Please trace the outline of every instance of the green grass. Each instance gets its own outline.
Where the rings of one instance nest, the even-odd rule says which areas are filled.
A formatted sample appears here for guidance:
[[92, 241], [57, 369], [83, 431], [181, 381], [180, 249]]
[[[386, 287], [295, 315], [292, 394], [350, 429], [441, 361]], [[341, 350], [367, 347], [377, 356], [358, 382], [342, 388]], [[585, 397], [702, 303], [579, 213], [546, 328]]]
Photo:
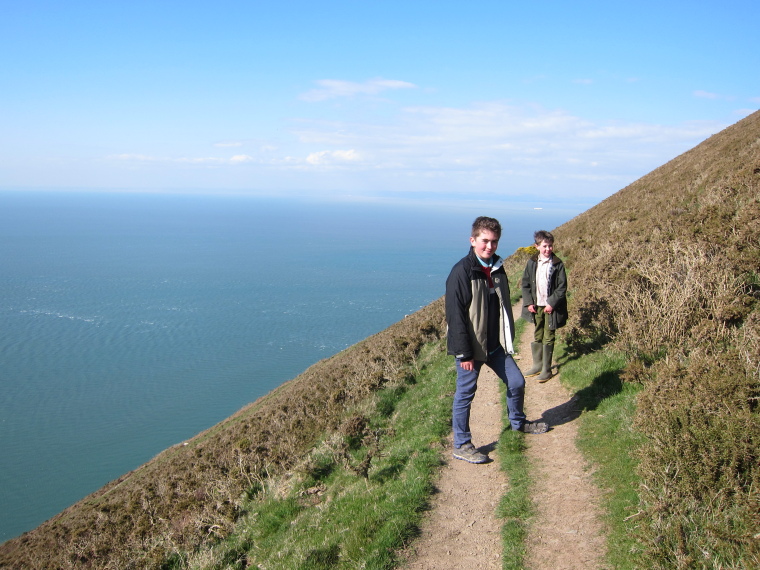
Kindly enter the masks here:
[[[443, 444], [450, 432], [451, 398], [454, 389], [450, 357], [445, 354], [444, 340], [425, 346], [406, 382], [381, 389], [358, 408], [347, 411], [346, 417], [355, 419], [329, 435], [286, 477], [267, 482], [244, 506], [245, 512], [233, 535], [210, 550], [176, 556], [172, 567], [199, 570], [256, 567], [275, 569], [367, 568], [376, 569], [397, 568], [403, 561], [400, 553], [416, 538], [442, 461]], [[594, 468], [596, 482], [603, 491], [603, 506], [609, 545], [608, 562], [614, 568], [635, 568], [639, 546], [633, 537], [638, 504], [635, 453], [640, 438], [631, 430], [637, 385], [621, 383], [619, 373], [626, 361], [620, 353], [600, 352], [570, 360], [558, 344], [557, 357], [562, 366], [562, 382], [576, 395], [580, 409], [579, 446]], [[525, 435], [510, 430], [506, 409], [502, 415], [503, 430], [499, 440], [499, 459], [510, 485], [495, 513], [502, 519], [503, 569], [516, 570], [524, 567], [527, 533], [533, 512], [531, 469], [525, 454]], [[518, 336], [527, 324], [516, 321]]]
[[577, 397], [577, 404], [582, 412], [579, 420], [578, 447], [593, 467], [595, 484], [602, 490], [605, 528], [607, 537], [608, 563], [616, 569], [637, 568], [641, 547], [635, 540], [638, 508], [638, 489], [640, 482], [636, 472], [637, 465], [636, 452], [643, 442], [643, 437], [633, 430], [636, 400], [641, 385], [621, 382], [620, 375], [626, 360], [623, 354], [611, 351], [600, 351], [569, 360], [563, 346], [558, 343], [556, 357], [561, 365], [561, 381]]
[[[502, 432], [499, 439], [498, 452], [501, 470], [505, 473], [510, 485], [501, 499], [496, 514], [503, 520], [501, 536], [503, 553], [502, 557], [504, 570], [522, 570], [526, 551], [525, 547], [529, 521], [534, 512], [531, 498], [532, 484], [529, 462], [526, 455], [525, 434], [511, 430], [505, 402], [505, 385], [499, 383], [502, 406]], [[515, 322], [517, 346], [527, 324], [525, 320], [519, 319]]]
[[517, 570], [522, 569], [526, 551], [525, 543], [527, 535], [529, 518], [533, 513], [533, 506], [531, 500], [531, 483], [529, 463], [525, 453], [526, 446], [524, 434], [510, 430], [504, 430], [499, 441], [499, 451], [500, 467], [507, 475], [509, 482], [509, 489], [501, 498], [497, 512], [497, 516], [503, 520], [502, 528], [503, 568], [507, 570]]
[[420, 520], [428, 506], [433, 480], [441, 464], [442, 445], [450, 430], [452, 382], [450, 357], [446, 356], [442, 341], [426, 347], [417, 364], [419, 372], [404, 385], [382, 389], [362, 409], [351, 411], [365, 419], [362, 438], [336, 434], [323, 441], [294, 473], [272, 485], [245, 506], [248, 512], [238, 525], [234, 535], [213, 549], [187, 558], [177, 567], [234, 569], [249, 567], [298, 569], [341, 568], [393, 568], [399, 563], [398, 554], [417, 534]]

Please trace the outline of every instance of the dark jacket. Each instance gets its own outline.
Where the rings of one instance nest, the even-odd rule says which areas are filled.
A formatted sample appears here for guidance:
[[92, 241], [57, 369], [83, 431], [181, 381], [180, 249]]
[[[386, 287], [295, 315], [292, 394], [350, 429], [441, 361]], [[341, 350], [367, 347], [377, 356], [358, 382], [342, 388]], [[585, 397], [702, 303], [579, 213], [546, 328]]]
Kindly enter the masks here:
[[[489, 316], [489, 286], [487, 278], [475, 253], [471, 247], [469, 254], [460, 260], [452, 269], [446, 282], [445, 308], [448, 328], [447, 339], [448, 354], [467, 360], [488, 361], [488, 340], [487, 336]], [[513, 353], [514, 323], [510, 302], [510, 296], [508, 278], [502, 266], [503, 260], [494, 254], [491, 275], [495, 290], [499, 300], [499, 320], [500, 344], [507, 353]]]
[[[547, 302], [553, 309], [550, 320], [550, 329], [555, 330], [565, 325], [567, 320], [568, 314], [566, 295], [567, 289], [567, 278], [563, 262], [553, 253], [550, 268]], [[535, 254], [527, 261], [522, 280], [522, 293], [523, 303], [521, 317], [533, 323], [533, 313], [528, 311], [528, 306], [536, 304], [537, 295], [536, 272], [538, 261], [538, 254]]]

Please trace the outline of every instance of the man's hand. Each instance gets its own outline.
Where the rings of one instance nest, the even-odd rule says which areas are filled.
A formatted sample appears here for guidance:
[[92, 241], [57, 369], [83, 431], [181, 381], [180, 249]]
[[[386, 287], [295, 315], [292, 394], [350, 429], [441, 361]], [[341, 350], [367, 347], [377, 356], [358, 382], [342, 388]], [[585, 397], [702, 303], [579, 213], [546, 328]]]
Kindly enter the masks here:
[[463, 370], [468, 371], [472, 371], [474, 368], [474, 360], [470, 360], [466, 361], [460, 361], [460, 366]]

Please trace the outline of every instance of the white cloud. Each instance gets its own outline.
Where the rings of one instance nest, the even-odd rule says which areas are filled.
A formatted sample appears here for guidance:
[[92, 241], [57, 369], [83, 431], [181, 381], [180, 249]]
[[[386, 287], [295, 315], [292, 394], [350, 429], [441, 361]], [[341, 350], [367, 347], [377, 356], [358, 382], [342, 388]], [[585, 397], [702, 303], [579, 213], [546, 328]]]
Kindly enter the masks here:
[[[553, 192], [606, 196], [695, 145], [726, 126], [710, 122], [695, 122], [672, 126], [642, 123], [593, 122], [560, 110], [547, 109], [534, 105], [512, 105], [502, 102], [487, 102], [464, 108], [442, 107], [407, 107], [394, 120], [360, 124], [318, 121], [303, 124], [296, 132], [300, 145], [353, 149], [362, 159], [343, 165], [353, 169], [373, 184], [403, 189], [431, 189], [487, 187], [490, 191], [508, 195], [540, 188], [547, 197]], [[324, 165], [336, 160], [338, 155], [325, 150], [309, 153], [307, 160], [309, 165]]]
[[259, 140], [253, 152], [206, 157], [161, 158], [140, 154], [114, 155], [113, 160], [147, 163], [170, 170], [172, 164], [194, 165], [193, 182], [217, 185], [223, 180], [244, 187], [253, 183], [263, 187], [319, 190], [376, 191], [485, 192], [493, 197], [538, 194], [547, 200], [562, 196], [601, 199], [685, 151], [727, 126], [713, 122], [690, 122], [673, 125], [616, 121], [592, 121], [559, 109], [547, 109], [537, 105], [492, 101], [462, 107], [422, 106], [401, 108], [394, 116], [385, 112], [376, 117], [368, 113], [362, 122], [299, 119], [289, 138], [280, 131], [275, 141]]
[[154, 157], [149, 156], [140, 154], [131, 154], [125, 153], [123, 154], [112, 155], [107, 158], [115, 160], [126, 161], [151, 162], [159, 160]]
[[354, 162], [359, 160], [359, 154], [354, 150], [343, 150], [329, 151], [325, 150], [309, 154], [306, 160], [309, 164], [316, 165], [331, 165], [349, 162]]
[[698, 98], [713, 100], [717, 100], [732, 101], [736, 100], [736, 96], [719, 94], [701, 90], [693, 91], [693, 95]]
[[253, 157], [246, 155], [236, 155], [230, 158], [230, 163], [235, 164], [245, 163], [254, 161], [255, 159]]
[[226, 159], [218, 157], [180, 157], [182, 158], [170, 159], [169, 160], [181, 163], [202, 164], [218, 164], [226, 162]]
[[139, 154], [119, 154], [107, 157], [108, 159], [128, 162], [147, 163], [172, 163], [195, 164], [235, 164], [255, 160], [247, 155], [237, 155], [230, 158], [222, 157], [178, 157], [172, 158], [151, 156]]
[[300, 96], [300, 99], [313, 102], [342, 97], [354, 97], [358, 95], [376, 95], [382, 91], [391, 90], [416, 88], [416, 85], [404, 81], [394, 80], [387, 80], [378, 78], [359, 83], [341, 80], [332, 80], [328, 79], [315, 81], [321, 88], [309, 90]]

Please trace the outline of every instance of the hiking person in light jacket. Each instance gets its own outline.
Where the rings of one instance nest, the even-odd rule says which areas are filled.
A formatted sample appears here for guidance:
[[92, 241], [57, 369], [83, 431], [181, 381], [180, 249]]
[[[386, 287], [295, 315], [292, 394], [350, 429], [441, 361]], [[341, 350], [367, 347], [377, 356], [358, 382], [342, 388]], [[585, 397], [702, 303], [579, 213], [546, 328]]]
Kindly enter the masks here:
[[500, 257], [495, 254], [501, 234], [501, 227], [497, 219], [481, 216], [472, 225], [469, 253], [453, 267], [447, 279], [445, 299], [448, 353], [455, 357], [457, 375], [452, 414], [454, 457], [472, 463], [485, 463], [489, 458], [474, 446], [469, 424], [471, 405], [477, 389], [477, 381], [483, 364], [488, 365], [506, 385], [506, 398], [510, 423], [514, 430], [535, 434], [547, 432], [548, 425], [542, 421], [528, 422], [523, 410], [525, 380], [512, 355], [515, 332], [510, 300], [509, 282]]
[[522, 280], [522, 291], [523, 305], [521, 317], [535, 325], [534, 340], [531, 344], [533, 366], [524, 373], [526, 377], [538, 375], [537, 381], [544, 382], [552, 378], [552, 362], [556, 330], [565, 325], [568, 316], [566, 296], [567, 288], [567, 278], [563, 262], [553, 253], [554, 237], [550, 232], [540, 230], [534, 233], [535, 248], [539, 251], [527, 261]]

